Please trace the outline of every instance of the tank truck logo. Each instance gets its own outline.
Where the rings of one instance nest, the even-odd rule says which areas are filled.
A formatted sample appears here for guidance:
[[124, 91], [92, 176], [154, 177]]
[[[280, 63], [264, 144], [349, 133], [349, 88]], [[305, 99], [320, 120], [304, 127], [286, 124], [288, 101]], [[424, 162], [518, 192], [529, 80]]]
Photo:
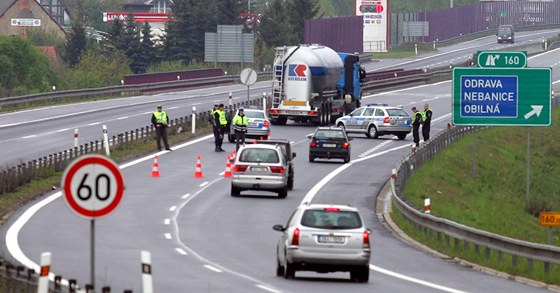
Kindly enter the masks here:
[[307, 71], [307, 66], [303, 64], [290, 64], [288, 70], [288, 80], [293, 81], [306, 81], [307, 79], [305, 72], [306, 69]]

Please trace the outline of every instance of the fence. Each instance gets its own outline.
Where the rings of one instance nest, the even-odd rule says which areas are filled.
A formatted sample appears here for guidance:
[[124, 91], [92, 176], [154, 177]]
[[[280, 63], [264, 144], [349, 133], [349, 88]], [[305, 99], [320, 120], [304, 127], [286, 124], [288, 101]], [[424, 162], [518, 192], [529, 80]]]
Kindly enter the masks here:
[[[438, 242], [444, 241], [447, 247], [458, 249], [462, 240], [464, 252], [469, 252], [472, 248], [478, 255], [483, 249], [486, 259], [490, 258], [493, 250], [497, 251], [499, 260], [503, 261], [505, 253], [511, 256], [512, 265], [515, 269], [519, 264], [519, 257], [527, 260], [527, 270], [532, 271], [534, 261], [542, 262], [545, 274], [550, 274], [553, 264], [560, 265], [560, 248], [552, 246], [518, 240], [476, 229], [445, 219], [436, 217], [432, 215], [423, 213], [421, 208], [410, 206], [404, 194], [404, 189], [406, 182], [414, 173], [421, 166], [446, 147], [480, 128], [472, 127], [455, 127], [439, 133], [424, 145], [418, 148], [416, 152], [410, 154], [398, 164], [396, 170], [397, 176], [391, 180], [393, 204], [407, 220], [411, 222], [416, 229], [433, 240], [434, 234]], [[558, 106], [558, 99], [554, 99], [554, 106]]]

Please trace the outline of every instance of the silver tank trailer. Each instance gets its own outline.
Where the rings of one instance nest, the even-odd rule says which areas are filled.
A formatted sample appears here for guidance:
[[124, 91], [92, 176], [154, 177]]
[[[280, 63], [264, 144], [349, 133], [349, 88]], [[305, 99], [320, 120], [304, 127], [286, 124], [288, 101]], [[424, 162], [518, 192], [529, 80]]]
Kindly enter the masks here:
[[[335, 90], [338, 82], [343, 73], [343, 62], [339, 55], [332, 49], [321, 45], [311, 44], [313, 45], [301, 45], [298, 47], [288, 47], [284, 57], [289, 57], [284, 64], [285, 68], [284, 75], [284, 87], [283, 91], [286, 99], [300, 101], [309, 101], [312, 93], [320, 93], [324, 91], [328, 91]], [[306, 78], [297, 79], [289, 75], [290, 65], [297, 66], [301, 64], [307, 65]]]

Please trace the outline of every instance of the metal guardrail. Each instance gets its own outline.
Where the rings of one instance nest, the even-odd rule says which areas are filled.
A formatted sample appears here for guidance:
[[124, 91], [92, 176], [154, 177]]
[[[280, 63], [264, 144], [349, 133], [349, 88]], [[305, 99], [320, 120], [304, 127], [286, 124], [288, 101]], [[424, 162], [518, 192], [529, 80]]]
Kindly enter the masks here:
[[393, 203], [406, 219], [413, 223], [414, 227], [432, 238], [435, 232], [438, 241], [444, 241], [448, 248], [452, 247], [451, 239], [454, 239], [453, 247], [458, 248], [459, 241], [463, 241], [463, 248], [466, 252], [471, 249], [471, 243], [477, 253], [484, 247], [486, 259], [490, 257], [492, 250], [498, 251], [498, 258], [503, 261], [503, 254], [509, 254], [512, 258], [512, 266], [517, 267], [519, 263], [518, 257], [527, 259], [528, 269], [532, 269], [533, 261], [543, 261], [545, 274], [549, 274], [552, 270], [551, 264], [560, 264], [560, 248], [553, 246], [523, 241], [476, 229], [445, 219], [421, 212], [421, 210], [410, 205], [405, 196], [404, 191], [405, 183], [414, 173], [421, 166], [446, 147], [481, 127], [474, 127], [454, 127], [439, 133], [428, 141], [425, 145], [421, 145], [416, 151], [410, 154], [398, 163], [396, 170], [396, 179], [391, 179], [392, 195]]

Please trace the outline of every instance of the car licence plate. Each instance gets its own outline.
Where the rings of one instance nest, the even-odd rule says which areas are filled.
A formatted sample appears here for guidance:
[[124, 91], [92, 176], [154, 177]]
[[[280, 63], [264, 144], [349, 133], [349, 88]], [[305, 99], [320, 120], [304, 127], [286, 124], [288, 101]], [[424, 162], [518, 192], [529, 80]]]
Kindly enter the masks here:
[[340, 244], [344, 243], [345, 237], [341, 236], [335, 236], [319, 235], [318, 238], [318, 242], [321, 243], [335, 243]]
[[333, 148], [336, 147], [336, 144], [323, 144], [323, 147]]
[[259, 125], [259, 123], [257, 122], [248, 122], [248, 126], [251, 127], [255, 127]]
[[251, 171], [260, 172], [267, 171], [267, 168], [265, 167], [251, 167]]

